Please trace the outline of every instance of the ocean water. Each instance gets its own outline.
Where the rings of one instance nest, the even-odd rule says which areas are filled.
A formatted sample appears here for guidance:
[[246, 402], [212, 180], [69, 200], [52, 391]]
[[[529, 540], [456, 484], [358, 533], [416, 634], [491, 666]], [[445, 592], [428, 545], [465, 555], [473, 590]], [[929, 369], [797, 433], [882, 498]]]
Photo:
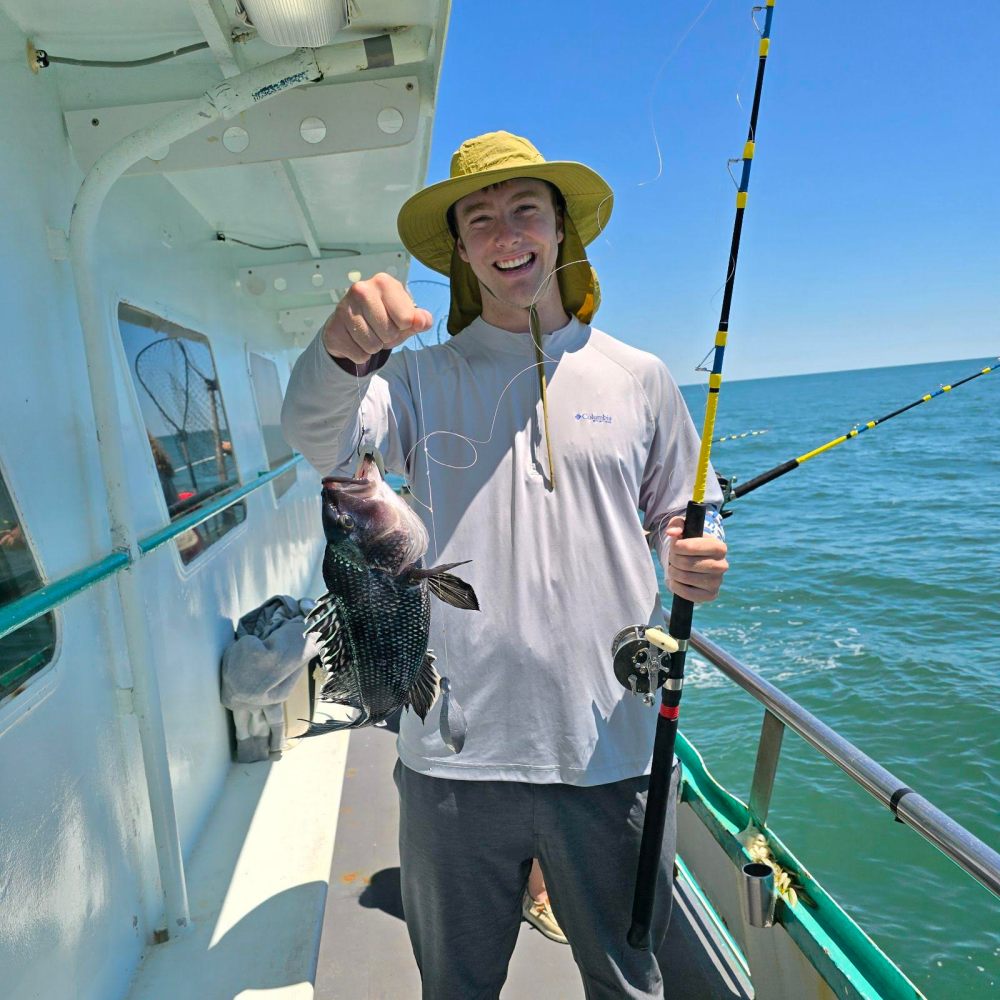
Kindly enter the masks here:
[[[694, 624], [995, 849], [1000, 848], [1000, 424], [1000, 374], [998, 370], [924, 404], [811, 460], [785, 476], [732, 503], [727, 525], [731, 567], [720, 600], [697, 611]], [[768, 822], [811, 872], [929, 998], [979, 1000], [1000, 995], [1000, 904], [989, 892], [905, 826], [797, 736], [787, 733]], [[715, 444], [711, 457], [718, 472], [745, 480], [992, 363], [990, 358], [951, 362], [724, 383], [715, 436], [767, 429], [767, 434]], [[745, 800], [748, 796], [763, 709], [696, 655], [690, 658], [680, 724], [719, 781]], [[704, 412], [704, 387], [683, 388], [697, 426]]]

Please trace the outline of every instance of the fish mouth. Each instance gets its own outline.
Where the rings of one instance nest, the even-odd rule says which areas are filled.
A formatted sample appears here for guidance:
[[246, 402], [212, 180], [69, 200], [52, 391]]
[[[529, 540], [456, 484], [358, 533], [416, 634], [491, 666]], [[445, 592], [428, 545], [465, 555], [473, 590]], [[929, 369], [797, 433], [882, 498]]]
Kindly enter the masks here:
[[373, 492], [384, 479], [384, 462], [380, 453], [376, 450], [363, 454], [354, 476], [330, 476], [322, 478], [322, 485], [324, 489], [330, 489], [334, 492], [348, 492], [356, 495], [360, 493]]

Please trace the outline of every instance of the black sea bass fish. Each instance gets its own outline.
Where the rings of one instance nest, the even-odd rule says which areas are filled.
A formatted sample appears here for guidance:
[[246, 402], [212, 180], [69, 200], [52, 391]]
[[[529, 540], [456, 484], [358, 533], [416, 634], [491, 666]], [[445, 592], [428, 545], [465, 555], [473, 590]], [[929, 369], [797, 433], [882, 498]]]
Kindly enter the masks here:
[[[447, 572], [459, 563], [423, 568], [421, 560], [428, 547], [428, 532], [419, 517], [385, 481], [373, 456], [364, 456], [355, 478], [331, 477], [323, 479], [322, 520], [327, 542], [322, 571], [328, 591], [306, 618], [306, 631], [317, 635], [321, 645], [320, 658], [329, 675], [321, 694], [323, 700], [356, 708], [361, 714], [348, 722], [332, 722], [314, 726], [309, 734], [358, 727], [381, 723], [402, 705], [412, 708], [423, 721], [442, 689], [448, 692], [447, 680], [440, 678], [434, 666], [434, 654], [428, 650], [431, 593], [455, 607], [478, 611], [477, 597], [470, 585]], [[442, 738], [455, 753], [461, 749], [465, 728], [460, 709], [446, 696], [441, 722]]]

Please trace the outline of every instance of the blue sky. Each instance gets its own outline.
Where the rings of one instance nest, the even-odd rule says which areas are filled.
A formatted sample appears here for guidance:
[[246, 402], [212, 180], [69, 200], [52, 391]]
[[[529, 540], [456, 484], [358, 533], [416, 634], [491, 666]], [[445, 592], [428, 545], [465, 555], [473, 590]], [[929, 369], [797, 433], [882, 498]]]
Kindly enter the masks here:
[[[777, 0], [725, 364], [728, 379], [1000, 355], [1000, 93], [995, 66], [1000, 44], [1000, 11], [995, 0], [972, 0], [942, 7], [922, 0], [841, 6], [815, 0]], [[694, 369], [710, 348], [718, 321], [733, 219], [735, 190], [725, 160], [740, 154], [746, 135], [756, 69], [757, 37], [744, 0], [688, 0], [635, 4], [455, 0], [443, 65], [428, 183], [447, 177], [451, 154], [464, 138], [501, 128], [530, 137], [547, 159], [581, 160], [600, 172], [616, 191], [615, 211], [607, 231], [589, 248], [605, 297], [595, 325], [664, 359], [682, 384], [702, 380]], [[653, 129], [664, 157], [660, 172]], [[415, 264], [412, 279], [431, 276]]]

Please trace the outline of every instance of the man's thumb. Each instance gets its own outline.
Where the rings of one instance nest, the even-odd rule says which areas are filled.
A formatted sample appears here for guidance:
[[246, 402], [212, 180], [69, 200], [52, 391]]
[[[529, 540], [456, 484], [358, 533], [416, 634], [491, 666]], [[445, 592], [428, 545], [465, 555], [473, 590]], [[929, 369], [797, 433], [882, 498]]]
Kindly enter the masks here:
[[410, 332], [415, 333], [425, 332], [433, 326], [434, 320], [432, 315], [428, 310], [420, 308], [415, 308], [414, 317], [410, 328]]

